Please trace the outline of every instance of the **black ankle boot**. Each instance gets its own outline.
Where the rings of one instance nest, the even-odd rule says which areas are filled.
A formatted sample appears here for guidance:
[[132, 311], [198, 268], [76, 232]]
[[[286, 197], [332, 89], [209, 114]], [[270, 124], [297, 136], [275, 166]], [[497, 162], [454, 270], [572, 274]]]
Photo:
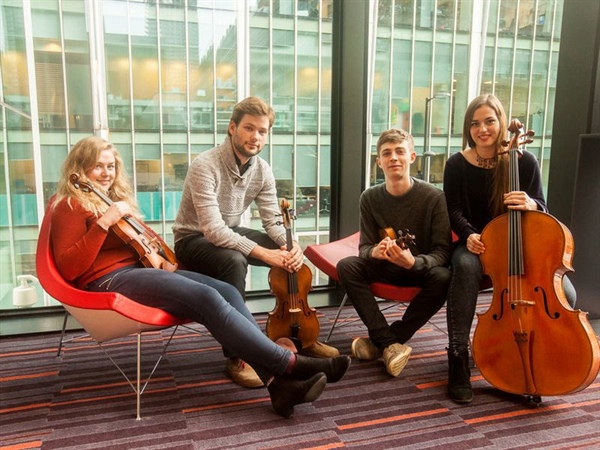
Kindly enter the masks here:
[[327, 379], [325, 373], [317, 373], [309, 379], [304, 381], [295, 380], [284, 376], [276, 376], [272, 382], [268, 385], [268, 389], [273, 407], [276, 413], [285, 418], [290, 418], [293, 414], [295, 405], [315, 401], [322, 393], [326, 385]]
[[448, 349], [448, 363], [449, 367], [448, 382], [448, 394], [451, 399], [458, 403], [467, 403], [471, 402], [474, 396], [470, 380], [469, 355], [467, 350], [459, 351]]
[[317, 373], [322, 372], [327, 376], [327, 382], [333, 383], [339, 381], [344, 375], [350, 366], [351, 358], [346, 355], [339, 356], [332, 358], [317, 358], [309, 357], [297, 354], [295, 365], [289, 374], [290, 378], [302, 380], [308, 379]]

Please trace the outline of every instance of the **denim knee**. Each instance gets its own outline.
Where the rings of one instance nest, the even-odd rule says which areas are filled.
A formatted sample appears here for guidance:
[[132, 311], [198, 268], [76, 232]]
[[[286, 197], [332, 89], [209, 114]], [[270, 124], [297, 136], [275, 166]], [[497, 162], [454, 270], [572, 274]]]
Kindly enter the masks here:
[[456, 248], [452, 255], [451, 264], [452, 272], [460, 277], [464, 276], [476, 278], [479, 282], [482, 277], [482, 266], [478, 255], [476, 255], [467, 250], [464, 245]]

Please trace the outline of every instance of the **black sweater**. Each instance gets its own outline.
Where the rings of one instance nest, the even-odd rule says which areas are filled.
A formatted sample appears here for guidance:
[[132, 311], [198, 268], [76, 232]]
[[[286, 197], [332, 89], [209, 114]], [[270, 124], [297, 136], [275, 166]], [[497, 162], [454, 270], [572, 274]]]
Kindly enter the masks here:
[[412, 253], [415, 258], [415, 264], [411, 270], [421, 272], [436, 266], [448, 266], [451, 244], [451, 236], [449, 219], [443, 191], [421, 180], [414, 179], [414, 184], [408, 192], [401, 196], [393, 196], [386, 189], [385, 184], [374, 186], [364, 191], [360, 198], [360, 234], [359, 255], [364, 258], [370, 258], [372, 248], [380, 242], [380, 230], [387, 228], [393, 228], [395, 232], [408, 229], [410, 233], [415, 235], [415, 243], [409, 246]]

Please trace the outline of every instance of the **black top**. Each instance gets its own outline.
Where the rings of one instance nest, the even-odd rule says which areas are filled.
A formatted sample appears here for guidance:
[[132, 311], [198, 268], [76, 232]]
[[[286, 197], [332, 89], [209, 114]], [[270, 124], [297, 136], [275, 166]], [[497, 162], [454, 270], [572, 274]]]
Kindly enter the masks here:
[[[443, 187], [446, 197], [452, 230], [456, 233], [461, 241], [465, 242], [470, 234], [475, 233], [479, 234], [488, 223], [493, 219], [490, 207], [490, 201], [493, 170], [478, 167], [467, 162], [462, 153], [457, 153], [450, 156], [445, 165]], [[538, 210], [548, 212], [543, 193], [539, 166], [534, 155], [528, 151], [524, 151], [518, 164], [520, 190], [526, 192], [538, 205]]]

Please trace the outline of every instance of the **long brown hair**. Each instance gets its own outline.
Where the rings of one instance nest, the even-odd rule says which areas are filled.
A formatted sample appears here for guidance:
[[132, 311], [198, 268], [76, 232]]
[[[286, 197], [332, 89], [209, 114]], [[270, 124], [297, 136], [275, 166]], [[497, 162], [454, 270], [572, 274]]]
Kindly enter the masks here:
[[97, 215], [104, 213], [109, 206], [101, 199], [92, 193], [86, 193], [74, 187], [70, 180], [72, 174], [78, 175], [80, 180], [89, 182], [86, 173], [95, 167], [103, 150], [111, 150], [115, 159], [115, 179], [109, 191], [104, 193], [113, 201], [126, 201], [139, 216], [137, 204], [121, 158], [116, 148], [109, 142], [97, 136], [92, 136], [80, 140], [72, 148], [62, 166], [62, 175], [57, 187], [56, 204], [63, 198], [76, 198], [83, 207]]
[[472, 100], [468, 106], [465, 113], [463, 128], [463, 148], [471, 148], [475, 149], [476, 145], [471, 135], [471, 124], [475, 113], [481, 106], [487, 106], [494, 110], [500, 126], [500, 130], [495, 144], [496, 150], [497, 163], [493, 171], [493, 177], [491, 197], [489, 198], [491, 213], [495, 217], [507, 211], [503, 199], [503, 194], [508, 192], [508, 174], [509, 164], [507, 154], [499, 154], [503, 149], [502, 141], [506, 139], [508, 131], [507, 117], [503, 106], [500, 100], [494, 94], [483, 94]]

